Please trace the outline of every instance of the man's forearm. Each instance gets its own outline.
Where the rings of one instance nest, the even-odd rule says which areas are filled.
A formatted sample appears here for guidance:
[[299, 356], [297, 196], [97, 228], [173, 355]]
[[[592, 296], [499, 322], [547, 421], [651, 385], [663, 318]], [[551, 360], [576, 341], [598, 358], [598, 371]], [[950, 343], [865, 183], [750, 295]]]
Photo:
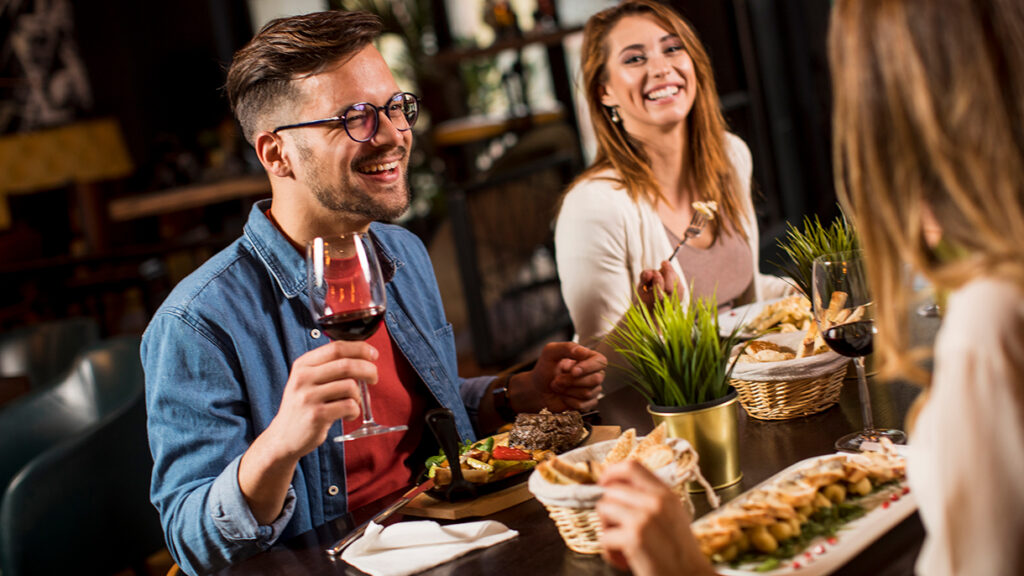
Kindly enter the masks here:
[[248, 504], [252, 513], [258, 524], [269, 525], [280, 516], [299, 458], [277, 457], [272, 440], [265, 431], [253, 443], [242, 457], [239, 465], [238, 480], [241, 491]]

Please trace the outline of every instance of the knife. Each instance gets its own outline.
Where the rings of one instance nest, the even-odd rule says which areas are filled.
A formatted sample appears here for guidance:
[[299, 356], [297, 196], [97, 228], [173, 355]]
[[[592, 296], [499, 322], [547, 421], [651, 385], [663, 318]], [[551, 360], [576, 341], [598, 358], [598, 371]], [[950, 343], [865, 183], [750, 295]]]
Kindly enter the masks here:
[[409, 490], [393, 503], [375, 515], [370, 519], [362, 523], [325, 551], [331, 556], [339, 556], [345, 548], [346, 548], [363, 534], [368, 526], [371, 522], [380, 523], [392, 515], [420, 494], [430, 489], [434, 486], [434, 478], [428, 478]]

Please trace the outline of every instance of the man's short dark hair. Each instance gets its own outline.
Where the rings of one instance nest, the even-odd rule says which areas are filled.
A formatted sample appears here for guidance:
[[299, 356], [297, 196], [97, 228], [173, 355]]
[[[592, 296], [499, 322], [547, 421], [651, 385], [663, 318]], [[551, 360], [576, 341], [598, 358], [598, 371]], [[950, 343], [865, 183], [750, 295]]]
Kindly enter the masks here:
[[226, 92], [233, 112], [241, 125], [245, 137], [251, 144], [262, 117], [277, 106], [300, 96], [291, 80], [320, 73], [331, 63], [354, 55], [379, 36], [382, 30], [382, 23], [378, 17], [369, 13], [333, 10], [277, 19], [269, 22], [241, 49], [235, 55], [227, 75]]

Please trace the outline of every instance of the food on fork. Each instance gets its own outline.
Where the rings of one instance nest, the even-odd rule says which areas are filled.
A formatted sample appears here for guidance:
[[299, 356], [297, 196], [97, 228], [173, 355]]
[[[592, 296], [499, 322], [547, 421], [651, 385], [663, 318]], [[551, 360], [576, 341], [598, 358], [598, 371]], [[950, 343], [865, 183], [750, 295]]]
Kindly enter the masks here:
[[718, 207], [717, 202], [712, 200], [713, 201], [694, 201], [691, 205], [693, 209], [702, 213], [706, 216], [708, 220], [714, 220]]

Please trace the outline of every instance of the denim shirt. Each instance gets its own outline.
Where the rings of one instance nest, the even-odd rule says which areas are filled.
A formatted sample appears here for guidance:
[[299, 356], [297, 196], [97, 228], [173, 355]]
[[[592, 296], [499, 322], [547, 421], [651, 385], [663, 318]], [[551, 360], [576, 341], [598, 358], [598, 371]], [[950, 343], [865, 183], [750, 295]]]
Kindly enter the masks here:
[[[242, 236], [177, 285], [154, 316], [143, 337], [141, 356], [145, 370], [149, 441], [154, 461], [150, 498], [159, 511], [169, 550], [180, 567], [190, 574], [210, 572], [270, 547], [277, 539], [288, 538], [343, 515], [347, 510], [344, 444], [328, 440], [299, 461], [281, 514], [270, 526], [257, 525], [240, 490], [237, 473], [241, 456], [277, 414], [292, 363], [301, 355], [329, 342], [318, 330], [307, 306], [305, 259], [264, 215], [270, 200], [254, 205]], [[458, 379], [453, 329], [446, 319], [429, 256], [418, 237], [399, 227], [375, 223], [370, 228], [388, 276], [386, 323], [389, 334], [439, 404], [452, 410], [462, 439], [475, 438], [476, 409], [491, 378]], [[333, 424], [327, 438], [341, 434], [341, 423]]]

